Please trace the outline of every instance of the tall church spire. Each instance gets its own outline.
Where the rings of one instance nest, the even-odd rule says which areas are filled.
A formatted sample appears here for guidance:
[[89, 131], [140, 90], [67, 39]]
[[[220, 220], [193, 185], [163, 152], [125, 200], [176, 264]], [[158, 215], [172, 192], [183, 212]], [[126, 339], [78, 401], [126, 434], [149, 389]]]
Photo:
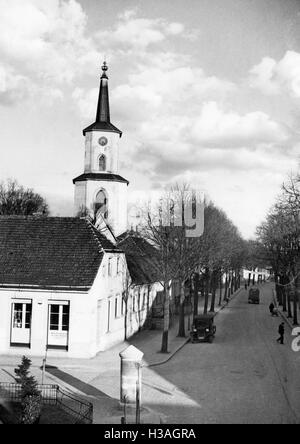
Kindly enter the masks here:
[[83, 130], [83, 136], [88, 132], [93, 131], [106, 131], [118, 133], [121, 137], [122, 133], [119, 129], [114, 126], [110, 121], [109, 95], [108, 88], [108, 77], [106, 73], [108, 69], [106, 61], [104, 61], [102, 67], [102, 74], [100, 80], [100, 86], [98, 100], [97, 110], [96, 115], [96, 119], [94, 123]]
[[105, 61], [102, 66], [102, 73], [100, 77], [100, 84], [96, 116], [95, 122], [83, 130], [85, 141], [84, 173], [72, 180], [75, 186], [75, 200], [74, 198], [75, 215], [89, 214], [93, 219], [97, 213], [99, 218], [113, 231], [115, 237], [127, 230], [127, 188], [129, 183], [126, 179], [119, 175], [119, 143], [122, 132], [110, 122], [110, 114], [107, 70], [109, 70]]
[[109, 103], [108, 82], [108, 78], [106, 73], [108, 69], [108, 67], [106, 63], [106, 61], [104, 61], [102, 68], [102, 73], [100, 81], [100, 87], [99, 94], [97, 111], [96, 116], [96, 122], [105, 122], [110, 123], [110, 114]]

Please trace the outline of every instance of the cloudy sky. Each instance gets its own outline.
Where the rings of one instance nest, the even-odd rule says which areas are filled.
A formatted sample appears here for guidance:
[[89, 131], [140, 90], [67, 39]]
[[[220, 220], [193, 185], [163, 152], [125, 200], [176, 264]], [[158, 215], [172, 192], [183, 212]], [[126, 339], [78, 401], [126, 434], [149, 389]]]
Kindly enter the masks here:
[[121, 162], [120, 174], [130, 181], [131, 201], [147, 190], [158, 190], [171, 183], [185, 181], [206, 192], [230, 216], [246, 237], [251, 236], [275, 198], [286, 175], [298, 169], [300, 150], [300, 2], [295, 0], [160, 0], [0, 0], [0, 180], [11, 177], [43, 194], [49, 201], [53, 215], [72, 215], [73, 197], [72, 178], [83, 172], [84, 149], [83, 128], [94, 121], [98, 91], [100, 67], [105, 56], [109, 66], [112, 123], [123, 131], [120, 148]]

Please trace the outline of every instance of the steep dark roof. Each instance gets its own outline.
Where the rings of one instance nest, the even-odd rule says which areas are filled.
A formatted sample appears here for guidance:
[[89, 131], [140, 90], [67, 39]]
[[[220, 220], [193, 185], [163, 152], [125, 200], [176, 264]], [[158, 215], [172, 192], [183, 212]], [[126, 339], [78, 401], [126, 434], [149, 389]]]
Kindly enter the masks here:
[[162, 277], [159, 271], [159, 262], [157, 250], [146, 240], [136, 233], [132, 232], [127, 232], [118, 237], [118, 245], [125, 253], [129, 271], [133, 283], [137, 285], [148, 284], [158, 282], [162, 279]]
[[107, 72], [108, 68], [106, 62], [104, 62], [102, 68], [102, 73], [100, 81], [99, 95], [96, 115], [96, 119], [94, 123], [83, 130], [83, 136], [86, 132], [93, 131], [105, 131], [114, 132], [118, 133], [121, 137], [122, 133], [119, 129], [114, 126], [110, 121], [109, 93], [108, 88], [108, 81]]
[[99, 122], [95, 121], [95, 122], [87, 127], [83, 130], [83, 135], [87, 134], [86, 133], [86, 132], [95, 131], [101, 131], [114, 132], [120, 134], [120, 138], [122, 135], [122, 131], [119, 130], [119, 129], [109, 122]]
[[108, 181], [121, 182], [129, 184], [129, 182], [125, 179], [122, 176], [110, 173], [85, 173], [81, 175], [72, 180], [74, 184], [77, 182], [91, 180]]
[[60, 287], [67, 290], [70, 286], [74, 290], [86, 290], [91, 287], [97, 274], [105, 251], [110, 250], [117, 251], [114, 245], [95, 229], [91, 223], [84, 219], [75, 218], [0, 216], [0, 287], [43, 288], [53, 288]]

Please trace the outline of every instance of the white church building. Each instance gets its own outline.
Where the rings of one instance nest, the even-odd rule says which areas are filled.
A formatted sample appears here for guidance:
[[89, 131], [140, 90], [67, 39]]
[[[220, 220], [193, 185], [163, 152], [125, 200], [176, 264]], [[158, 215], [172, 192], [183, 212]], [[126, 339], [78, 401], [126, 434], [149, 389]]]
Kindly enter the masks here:
[[[151, 320], [151, 310], [157, 294], [162, 290], [157, 271], [151, 262], [145, 260], [140, 247], [138, 256], [132, 251], [129, 265], [121, 243], [127, 238], [127, 252], [130, 252], [130, 234], [127, 230], [127, 190], [129, 182], [119, 175], [119, 143], [122, 133], [110, 121], [107, 67], [105, 62], [102, 68], [98, 104], [95, 123], [84, 129], [85, 145], [84, 173], [73, 180], [75, 187], [75, 204], [74, 217], [14, 216], [0, 216], [0, 354], [13, 354], [43, 356], [47, 350], [48, 355], [89, 358], [132, 335]], [[118, 244], [120, 234], [122, 241]]]

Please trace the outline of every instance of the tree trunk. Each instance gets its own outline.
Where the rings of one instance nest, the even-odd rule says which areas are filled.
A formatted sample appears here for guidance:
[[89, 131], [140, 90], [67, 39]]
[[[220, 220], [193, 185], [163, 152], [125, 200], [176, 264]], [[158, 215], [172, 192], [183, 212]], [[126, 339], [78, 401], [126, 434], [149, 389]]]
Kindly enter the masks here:
[[300, 286], [300, 282], [296, 282], [299, 281], [300, 281], [299, 276], [296, 280], [295, 290], [294, 294], [293, 307], [293, 325], [298, 325], [298, 317], [297, 312], [298, 308], [299, 296]]
[[185, 337], [185, 315], [184, 311], [185, 293], [185, 283], [183, 280], [180, 285], [180, 299], [179, 318], [179, 324], [178, 337]]
[[292, 314], [291, 305], [290, 288], [288, 287], [284, 287], [284, 291], [286, 292], [288, 313], [288, 318], [292, 318], [293, 317]]
[[167, 289], [164, 285], [164, 291], [163, 289], [164, 295], [164, 315], [163, 330], [162, 339], [161, 352], [164, 353], [168, 353], [168, 337], [170, 321], [170, 301], [169, 286]]
[[127, 341], [127, 325], [128, 309], [128, 297], [125, 301], [124, 299], [125, 307], [124, 325], [124, 341]]
[[199, 300], [198, 296], [199, 286], [199, 275], [200, 274], [196, 273], [194, 279], [194, 303], [193, 312], [194, 316], [197, 316], [198, 314], [198, 310]]
[[227, 296], [227, 300], [229, 300], [231, 293], [231, 275], [232, 274], [228, 273], [228, 287]]
[[279, 305], [282, 306], [283, 304], [282, 296], [280, 291], [279, 282], [279, 277], [277, 273], [276, 272], [274, 277], [275, 281], [275, 286], [276, 298]]
[[210, 312], [214, 312], [215, 310], [215, 304], [217, 280], [216, 272], [215, 269], [212, 273], [212, 296], [211, 303]]
[[227, 300], [228, 286], [228, 275], [226, 272], [225, 280], [225, 284], [224, 299], [222, 300], [226, 301]]
[[218, 305], [220, 306], [222, 302], [222, 273], [220, 270], [219, 280], [220, 292], [219, 299], [219, 303]]
[[234, 285], [234, 289], [236, 292], [238, 288], [237, 277], [237, 270], [235, 270]]
[[234, 292], [234, 274], [232, 270], [231, 277], [231, 296]]
[[214, 312], [215, 310], [215, 303], [216, 293], [216, 289], [217, 288], [213, 287], [212, 292], [212, 298], [211, 303], [210, 312]]
[[300, 270], [300, 261], [298, 261], [299, 263], [297, 263], [298, 267], [296, 267], [295, 274], [296, 276], [295, 281], [295, 285], [294, 304], [293, 308], [294, 313], [293, 322], [294, 325], [298, 325], [298, 321], [297, 312], [298, 305], [300, 301], [300, 275], [299, 277]]
[[205, 282], [205, 298], [204, 305], [203, 314], [206, 314], [208, 310], [209, 296], [210, 280], [209, 271], [206, 271]]
[[287, 304], [285, 288], [283, 285], [284, 285], [284, 280], [282, 276], [280, 276], [280, 291], [282, 298], [283, 307], [283, 311], [286, 312], [287, 310]]

